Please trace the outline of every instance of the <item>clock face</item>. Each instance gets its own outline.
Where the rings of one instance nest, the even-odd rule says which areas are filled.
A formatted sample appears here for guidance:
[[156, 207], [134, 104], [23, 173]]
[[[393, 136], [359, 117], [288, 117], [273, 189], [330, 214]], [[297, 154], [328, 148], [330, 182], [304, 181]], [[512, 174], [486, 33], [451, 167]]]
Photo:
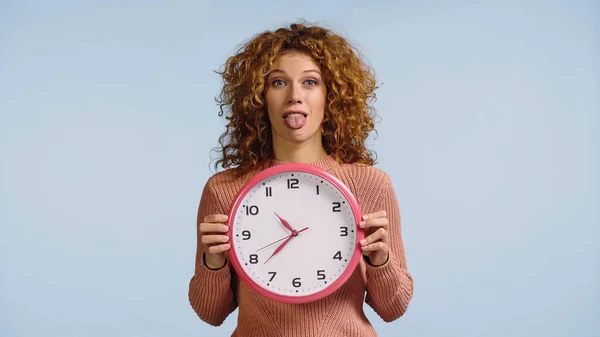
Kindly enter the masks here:
[[295, 303], [312, 301], [327, 295], [336, 290], [350, 275], [356, 266], [360, 257], [358, 242], [364, 235], [362, 230], [357, 226], [360, 216], [358, 205], [346, 187], [334, 177], [314, 167], [300, 164], [289, 164], [276, 166], [263, 172], [247, 183], [238, 196], [230, 215], [230, 259], [242, 279], [260, 294], [282, 302]]

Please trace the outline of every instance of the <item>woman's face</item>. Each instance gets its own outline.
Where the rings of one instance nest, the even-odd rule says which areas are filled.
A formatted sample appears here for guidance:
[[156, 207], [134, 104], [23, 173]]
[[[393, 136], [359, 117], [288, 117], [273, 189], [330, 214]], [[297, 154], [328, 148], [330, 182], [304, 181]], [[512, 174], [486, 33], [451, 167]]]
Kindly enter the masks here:
[[290, 52], [282, 55], [277, 59], [267, 78], [265, 98], [269, 118], [271, 123], [274, 146], [298, 145], [300, 143], [322, 147], [321, 138], [321, 126], [324, 116], [327, 95], [326, 86], [323, 82], [319, 68], [308, 55], [297, 52]]

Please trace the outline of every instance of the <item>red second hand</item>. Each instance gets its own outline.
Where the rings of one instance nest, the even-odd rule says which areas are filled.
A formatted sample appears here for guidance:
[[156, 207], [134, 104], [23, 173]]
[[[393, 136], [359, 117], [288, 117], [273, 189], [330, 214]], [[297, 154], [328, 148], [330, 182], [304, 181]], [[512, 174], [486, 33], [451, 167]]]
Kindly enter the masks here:
[[257, 252], [273, 245], [284, 240], [297, 235], [301, 232], [305, 231], [306, 230], [310, 228], [308, 227], [306, 227], [298, 231], [280, 239], [269, 244], [263, 247], [258, 249]]

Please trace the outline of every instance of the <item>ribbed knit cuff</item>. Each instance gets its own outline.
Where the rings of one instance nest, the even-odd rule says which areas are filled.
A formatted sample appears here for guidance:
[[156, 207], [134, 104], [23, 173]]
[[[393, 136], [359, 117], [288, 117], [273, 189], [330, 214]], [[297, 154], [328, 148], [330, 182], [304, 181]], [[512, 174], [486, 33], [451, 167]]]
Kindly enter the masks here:
[[398, 264], [395, 260], [394, 255], [390, 254], [388, 261], [380, 266], [373, 266], [366, 263], [366, 268], [367, 280], [369, 288], [376, 293], [372, 296], [396, 296], [398, 291], [409, 294], [412, 287], [412, 278], [410, 274], [398, 267]]
[[197, 272], [197, 276], [201, 278], [201, 279], [217, 281], [230, 278], [229, 260], [228, 259], [222, 267], [217, 269], [213, 269], [207, 266], [205, 262], [205, 256], [203, 252], [201, 261], [199, 261], [196, 270]]

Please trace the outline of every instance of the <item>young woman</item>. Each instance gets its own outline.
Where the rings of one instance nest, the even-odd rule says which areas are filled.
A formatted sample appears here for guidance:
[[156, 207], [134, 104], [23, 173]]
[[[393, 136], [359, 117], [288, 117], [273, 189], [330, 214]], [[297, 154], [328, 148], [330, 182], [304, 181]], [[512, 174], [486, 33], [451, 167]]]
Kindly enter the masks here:
[[[212, 325], [219, 326], [230, 313], [239, 307], [238, 324], [232, 336], [377, 336], [363, 311], [364, 301], [386, 322], [394, 321], [405, 313], [413, 294], [413, 279], [407, 270], [400, 226], [400, 210], [389, 175], [373, 166], [374, 161], [364, 142], [374, 127], [373, 110], [368, 101], [374, 97], [375, 78], [345, 39], [321, 27], [294, 24], [289, 27], [262, 33], [250, 41], [235, 55], [228, 59], [223, 72], [224, 86], [221, 93], [221, 114], [228, 108], [228, 126], [219, 140], [222, 157], [217, 161], [225, 170], [213, 175], [205, 184], [198, 210], [198, 235], [195, 271], [189, 286], [189, 301], [200, 319]], [[305, 304], [284, 304], [261, 297], [239, 280], [227, 257], [230, 246], [227, 235], [226, 214], [236, 194], [245, 182], [263, 169], [288, 162], [308, 163], [326, 170], [336, 176], [350, 188], [365, 215], [361, 222], [366, 231], [365, 239], [361, 243], [363, 258], [353, 275], [340, 289], [323, 299]]]

